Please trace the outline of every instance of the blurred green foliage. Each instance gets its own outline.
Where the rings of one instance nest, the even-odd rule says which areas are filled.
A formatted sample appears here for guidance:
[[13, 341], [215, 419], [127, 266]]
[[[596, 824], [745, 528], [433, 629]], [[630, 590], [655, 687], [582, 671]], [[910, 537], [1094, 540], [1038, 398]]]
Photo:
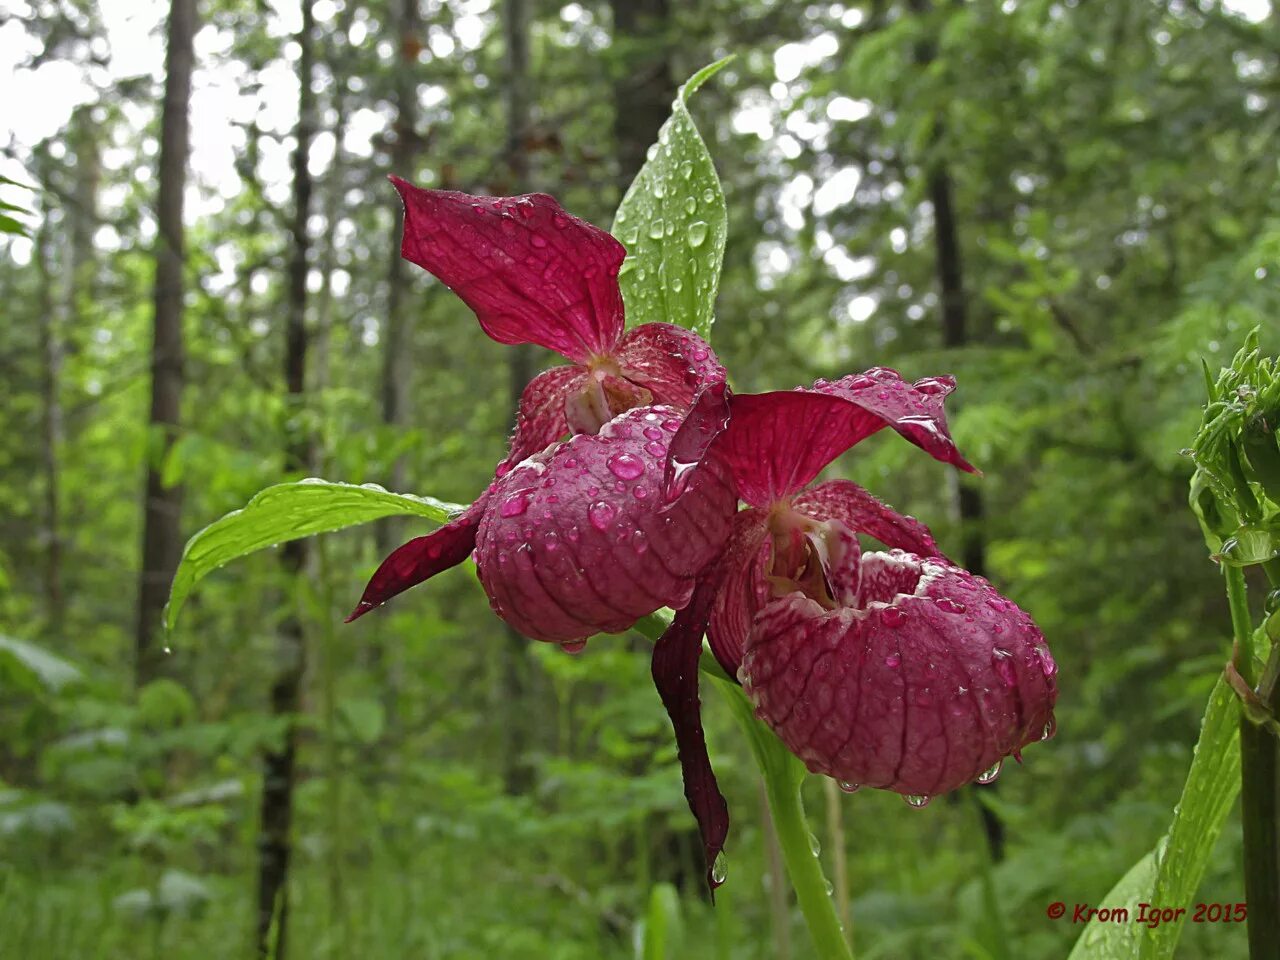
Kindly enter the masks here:
[[[1189, 766], [1202, 712], [1230, 649], [1225, 600], [1185, 497], [1203, 398], [1202, 358], [1215, 376], [1254, 326], [1265, 354], [1280, 350], [1280, 218], [1276, 188], [1277, 18], [1251, 21], [1214, 2], [778, 3], [771, 0], [717, 0], [672, 8], [655, 42], [675, 78], [736, 53], [689, 106], [723, 181], [728, 225], [714, 342], [740, 390], [779, 388], [885, 363], [913, 376], [957, 374], [955, 436], [980, 467], [989, 577], [1039, 621], [1060, 664], [1059, 734], [986, 789], [912, 811], [896, 797], [864, 791], [841, 802], [856, 950], [866, 958], [991, 957], [991, 929], [1004, 930], [1009, 957], [1065, 957], [1082, 928], [1045, 918], [1049, 902], [1104, 904], [1110, 888], [1164, 834]], [[146, 427], [158, 85], [148, 74], [106, 83], [95, 70], [105, 18], [93, 0], [37, 0], [22, 27], [96, 91], [54, 136], [10, 148], [36, 186], [29, 238], [0, 240], [0, 376], [0, 634], [0, 774], [0, 921], [6, 956], [242, 958], [250, 949], [260, 751], [282, 735], [267, 707], [276, 625], [297, 594], [309, 642], [290, 937], [294, 957], [584, 958], [806, 956], [799, 914], [771, 909], [772, 872], [754, 769], [726, 711], [708, 697], [708, 738], [736, 819], [717, 909], [707, 905], [669, 728], [649, 679], [644, 642], [596, 640], [580, 658], [532, 645], [520, 704], [503, 698], [504, 636], [469, 572], [455, 569], [351, 627], [338, 627], [379, 557], [367, 532], [327, 536], [302, 584], [290, 584], [267, 552], [210, 575], [185, 608], [164, 679], [131, 690], [142, 468], [155, 444]], [[394, 9], [383, 0], [344, 0], [321, 23], [320, 117], [335, 149], [318, 174], [310, 404], [322, 476], [385, 484], [402, 455], [415, 493], [468, 503], [493, 473], [510, 419], [505, 348], [490, 342], [447, 289], [413, 272], [412, 429], [396, 433], [380, 423], [380, 319], [386, 303], [395, 195], [384, 179], [396, 136], [417, 137], [416, 169], [393, 171], [422, 184], [496, 193], [551, 191], [574, 213], [605, 225], [627, 186], [615, 167], [610, 88], [619, 71], [608, 3], [536, 4], [532, 23], [529, 182], [513, 183], [502, 159], [502, 4], [431, 0], [414, 66], [422, 108], [420, 130], [394, 129]], [[279, 379], [288, 237], [286, 155], [291, 97], [288, 28], [261, 3], [207, 2], [200, 63], [249, 96], [271, 94], [226, 129], [237, 181], [225, 194], [197, 179], [190, 216], [186, 418], [163, 472], [187, 488], [183, 526], [192, 533], [280, 479], [286, 416]], [[951, 477], [888, 437], [871, 440], [834, 468], [930, 523], [948, 551], [961, 542]], [[964, 349], [942, 348], [928, 169], [941, 163], [953, 183], [970, 330]], [[1242, 900], [1238, 826], [1229, 820], [1196, 897], [1213, 903]], [[1179, 957], [1243, 957], [1239, 926], [1187, 924]], [[997, 812], [1008, 834], [1007, 857], [990, 867], [977, 804]], [[515, 726], [533, 787], [510, 795], [502, 788]], [[810, 783], [805, 798], [831, 871], [823, 792]], [[46, 569], [56, 543], [65, 602], [49, 604]], [[61, 429], [46, 450], [50, 370]], [[49, 527], [45, 493], [56, 478], [59, 524]]]

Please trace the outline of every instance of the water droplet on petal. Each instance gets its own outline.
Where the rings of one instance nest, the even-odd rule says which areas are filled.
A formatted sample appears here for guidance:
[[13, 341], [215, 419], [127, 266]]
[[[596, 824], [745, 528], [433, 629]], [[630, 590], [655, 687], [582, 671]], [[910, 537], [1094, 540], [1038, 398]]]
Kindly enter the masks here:
[[674, 432], [678, 430], [680, 426], [680, 421], [673, 419], [668, 419], [663, 421], [662, 425], [663, 429], [669, 432]]
[[638, 485], [633, 489], [632, 493], [635, 499], [642, 500], [646, 499], [649, 494], [648, 488], [642, 485]]
[[643, 474], [645, 468], [644, 463], [639, 457], [628, 453], [619, 453], [610, 457], [607, 462], [609, 470], [617, 477], [624, 480], [634, 480]]
[[658, 440], [662, 439], [663, 435], [662, 431], [657, 427], [646, 427], [643, 431], [643, 435], [650, 440]]
[[962, 614], [966, 612], [967, 608], [963, 603], [946, 598], [941, 598], [935, 601], [936, 607], [945, 612], [955, 614]]
[[715, 198], [715, 191], [711, 188], [707, 188], [703, 190], [702, 198], [705, 203], [711, 203]]
[[528, 496], [526, 492], [522, 491], [517, 493], [502, 503], [499, 509], [500, 516], [506, 518], [517, 516], [524, 514], [528, 508], [529, 502]]
[[1042, 672], [1046, 678], [1052, 678], [1058, 673], [1058, 667], [1047, 647], [1043, 644], [1037, 644], [1034, 649], [1035, 654], [1039, 662]]
[[1006, 687], [1013, 687], [1016, 683], [1016, 675], [1009, 651], [996, 646], [992, 652], [992, 663], [995, 671]]
[[816, 834], [810, 832], [808, 836], [809, 848], [813, 856], [818, 857], [821, 852], [821, 847], [820, 842]]
[[904, 798], [905, 802], [910, 806], [917, 809], [923, 808], [929, 804], [931, 797], [924, 795], [906, 795]]
[[687, 214], [691, 215], [696, 211], [697, 205], [697, 200], [691, 196], [686, 198], [684, 205]]
[[851, 794], [856, 792], [861, 788], [861, 784], [843, 780], [838, 782], [838, 786], [841, 791]]
[[695, 248], [699, 247], [706, 241], [708, 230], [708, 225], [703, 221], [696, 221], [688, 227], [687, 234], [687, 238], [689, 246]]
[[606, 501], [599, 501], [588, 507], [588, 517], [593, 527], [602, 532], [607, 530], [611, 524], [616, 514], [614, 506]]
[[995, 781], [1001, 771], [1003, 760], [1001, 759], [980, 774], [977, 778], [978, 784], [989, 784]]
[[530, 239], [531, 244], [536, 248], [544, 248], [547, 244], [545, 238], [537, 234], [533, 234]]
[[834, 887], [831, 880], [824, 877], [824, 887], [827, 895], [832, 896], [834, 892]]
[[1040, 738], [1042, 742], [1053, 738], [1056, 734], [1056, 718], [1050, 717], [1043, 727]]
[[711, 872], [711, 878], [714, 883], [719, 884], [724, 883], [727, 876], [727, 863], [725, 855], [722, 850], [714, 860]]
[[655, 240], [659, 240], [663, 238], [665, 234], [665, 222], [661, 217], [653, 221], [648, 231], [648, 238]]
[[884, 659], [884, 663], [886, 667], [893, 668], [897, 668], [901, 662], [901, 657], [897, 653], [888, 655]]
[[900, 609], [893, 607], [885, 607], [880, 610], [879, 615], [882, 622], [887, 626], [894, 628], [900, 627], [907, 621], [907, 616], [905, 612]]
[[645, 444], [644, 449], [651, 455], [657, 458], [661, 458], [665, 456], [667, 451], [665, 445], [657, 440], [653, 440]]
[[587, 640], [570, 641], [562, 642], [561, 647], [564, 652], [573, 655], [580, 653], [586, 646]]

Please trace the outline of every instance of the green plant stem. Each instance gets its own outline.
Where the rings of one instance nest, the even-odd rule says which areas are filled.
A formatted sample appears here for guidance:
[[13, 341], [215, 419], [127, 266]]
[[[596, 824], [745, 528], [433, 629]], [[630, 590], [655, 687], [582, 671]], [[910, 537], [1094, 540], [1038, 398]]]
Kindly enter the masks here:
[[[1280, 957], [1280, 793], [1280, 765], [1277, 754], [1280, 743], [1272, 732], [1241, 716], [1241, 799], [1246, 900], [1249, 905], [1248, 930], [1251, 960], [1275, 960]], [[1227, 566], [1224, 570], [1237, 652], [1237, 668], [1250, 687], [1258, 682], [1252, 628], [1243, 570]], [[1274, 710], [1276, 697], [1272, 696], [1270, 705]]]
[[747, 736], [754, 757], [764, 779], [770, 811], [789, 876], [819, 960], [852, 960], [853, 955], [847, 942], [817, 854], [811, 842], [811, 834], [803, 810], [801, 787], [806, 774], [804, 766], [768, 728], [757, 720], [741, 688], [726, 681], [716, 679], [715, 685], [726, 697], [740, 726]]
[[1247, 590], [1242, 568], [1225, 565], [1223, 567], [1237, 657], [1237, 668], [1241, 676], [1251, 687], [1257, 685], [1256, 652], [1254, 648], [1252, 622], [1248, 607]]
[[[764, 780], [769, 807], [790, 879], [816, 951], [817, 960], [853, 960], [822, 870], [821, 863], [811, 844], [811, 833], [805, 818], [800, 790], [806, 773], [804, 766], [755, 715], [742, 689], [729, 679], [714, 657], [704, 648], [698, 668], [726, 698], [736, 720], [746, 736]], [[656, 642], [670, 622], [670, 616], [663, 612], [641, 619], [634, 626], [635, 630]]]

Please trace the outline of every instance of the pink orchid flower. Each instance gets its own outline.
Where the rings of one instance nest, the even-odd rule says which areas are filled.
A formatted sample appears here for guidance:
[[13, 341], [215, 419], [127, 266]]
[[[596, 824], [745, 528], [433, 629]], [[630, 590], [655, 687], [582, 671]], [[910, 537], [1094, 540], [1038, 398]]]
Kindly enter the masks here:
[[[709, 387], [672, 441], [667, 489], [675, 497], [709, 465], [728, 477], [747, 507], [736, 515], [726, 546], [699, 579], [693, 596], [654, 650], [653, 676], [676, 730], [687, 796], [702, 833], [709, 872], [728, 832], [728, 811], [709, 762], [700, 722], [696, 669], [705, 631], [716, 659], [743, 687], [758, 715], [812, 771], [834, 777], [849, 790], [863, 784], [904, 794], [915, 805], [979, 778], [991, 778], [1003, 758], [1052, 733], [1057, 668], [1032, 620], [991, 586], [943, 557], [926, 526], [897, 512], [845, 479], [807, 486], [838, 454], [887, 426], [941, 461], [972, 472], [950, 437], [942, 404], [955, 385], [948, 376], [907, 383], [893, 369], [876, 369], [795, 391], [734, 396], [721, 384]], [[863, 552], [857, 535], [869, 535], [889, 551]]]
[[392, 177], [406, 207], [402, 255], [440, 279], [472, 309], [488, 336], [504, 344], [534, 343], [557, 352], [573, 362], [539, 373], [523, 391], [509, 454], [497, 468], [495, 481], [465, 512], [433, 533], [410, 540], [387, 557], [373, 576], [350, 620], [474, 554], [493, 609], [523, 634], [577, 648], [592, 633], [622, 630], [657, 608], [686, 604], [698, 573], [725, 537], [736, 500], [723, 480], [709, 474], [684, 498], [668, 503], [661, 494], [668, 442], [700, 388], [725, 379], [724, 369], [706, 343], [693, 332], [664, 322], [645, 324], [624, 332], [623, 300], [617, 279], [626, 251], [610, 234], [566, 213], [555, 200], [542, 194], [497, 198], [418, 188]]

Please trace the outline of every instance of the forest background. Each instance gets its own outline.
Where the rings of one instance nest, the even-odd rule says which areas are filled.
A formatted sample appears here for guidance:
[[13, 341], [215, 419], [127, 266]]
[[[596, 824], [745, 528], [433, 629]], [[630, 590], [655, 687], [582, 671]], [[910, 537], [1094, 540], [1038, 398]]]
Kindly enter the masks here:
[[[1082, 928], [1045, 916], [1051, 902], [1095, 904], [1163, 832], [1185, 776], [1205, 701], [1229, 651], [1225, 598], [1186, 500], [1190, 445], [1204, 397], [1201, 357], [1216, 371], [1255, 325], [1270, 353], [1280, 348], [1280, 199], [1277, 195], [1280, 21], [1266, 2], [1005, 0], [799, 4], [769, 0], [554, 2], [543, 0], [0, 0], [0, 201], [0, 310], [0, 956], [243, 958], [259, 946], [288, 957], [803, 958], [808, 950], [745, 745], [712, 697], [708, 733], [736, 819], [716, 909], [707, 903], [668, 722], [648, 678], [647, 641], [617, 637], [578, 657], [510, 635], [491, 614], [471, 571], [456, 569], [353, 626], [339, 625], [385, 548], [426, 529], [402, 519], [244, 560], [205, 580], [171, 638], [158, 623], [174, 565], [187, 537], [277, 480], [315, 475], [468, 502], [503, 455], [514, 393], [550, 356], [491, 343], [454, 295], [398, 258], [398, 202], [385, 174], [475, 193], [551, 192], [573, 213], [607, 227], [685, 76], [724, 55], [737, 55], [691, 103], [725, 186], [730, 228], [713, 341], [740, 390], [775, 389], [886, 364], [911, 377], [955, 373], [954, 435], [985, 476], [960, 483], [892, 441], [873, 439], [833, 467], [931, 524], [943, 547], [1037, 617], [1060, 664], [1059, 734], [998, 780], [913, 810], [894, 795], [806, 786], [815, 834], [859, 953], [866, 957], [1063, 957]], [[1199, 899], [1241, 901], [1239, 826], [1230, 821], [1212, 857]], [[1190, 924], [1179, 957], [1243, 957], [1242, 927]]]

